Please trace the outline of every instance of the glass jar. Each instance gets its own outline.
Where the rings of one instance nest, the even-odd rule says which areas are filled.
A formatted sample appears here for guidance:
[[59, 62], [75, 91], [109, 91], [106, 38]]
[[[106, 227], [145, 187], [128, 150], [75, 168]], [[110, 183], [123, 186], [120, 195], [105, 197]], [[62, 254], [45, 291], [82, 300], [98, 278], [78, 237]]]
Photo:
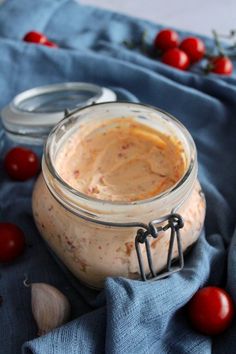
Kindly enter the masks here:
[[37, 87], [24, 91], [17, 95], [13, 99], [1, 112], [1, 118], [4, 130], [9, 142], [14, 142], [20, 144], [37, 146], [36, 145], [42, 146], [50, 131], [64, 116], [65, 110], [73, 110], [79, 107], [83, 107], [95, 103], [116, 101], [116, 94], [108, 88], [84, 82], [67, 82]]
[[[146, 225], [153, 226], [152, 221], [158, 219], [154, 227], [156, 238], [151, 231], [148, 236], [149, 250], [151, 252], [153, 267], [155, 275], [166, 267], [168, 254], [174, 259], [179, 256], [178, 240], [172, 239], [172, 228], [164, 227], [164, 220], [169, 220], [168, 215], [181, 215], [184, 222], [180, 237], [183, 251], [187, 249], [198, 239], [203, 225], [205, 214], [205, 199], [197, 178], [197, 155], [195, 145], [191, 136], [184, 126], [172, 116], [158, 109], [149, 106], [133, 103], [112, 102], [98, 104], [80, 109], [74, 112], [57, 124], [50, 134], [45, 145], [42, 163], [42, 172], [35, 185], [33, 195], [33, 214], [38, 230], [51, 248], [59, 258], [79, 280], [91, 287], [102, 288], [106, 277], [111, 276], [121, 276], [133, 279], [140, 279], [142, 271], [137, 252], [137, 234], [143, 229], [147, 231]], [[120, 118], [125, 119], [130, 116], [136, 121], [169, 136], [177, 138], [182, 143], [187, 167], [184, 176], [173, 186], [164, 192], [149, 199], [131, 202], [115, 202], [99, 200], [75, 190], [62, 179], [55, 168], [55, 159], [65, 141], [81, 127], [90, 122], [106, 122], [114, 118]], [[150, 271], [146, 247], [140, 243], [139, 248], [142, 260], [143, 271], [148, 279]], [[170, 242], [173, 247], [170, 255]]]
[[85, 82], [64, 82], [62, 83], [52, 84], [44, 86], [35, 87], [17, 94], [1, 111], [0, 116], [0, 152], [3, 157], [8, 151], [15, 146], [19, 146], [32, 149], [38, 156], [42, 156], [42, 148], [49, 133], [56, 124], [63, 119], [66, 110], [71, 112], [79, 107], [84, 107], [96, 103], [116, 101], [117, 97], [116, 93], [109, 88]]

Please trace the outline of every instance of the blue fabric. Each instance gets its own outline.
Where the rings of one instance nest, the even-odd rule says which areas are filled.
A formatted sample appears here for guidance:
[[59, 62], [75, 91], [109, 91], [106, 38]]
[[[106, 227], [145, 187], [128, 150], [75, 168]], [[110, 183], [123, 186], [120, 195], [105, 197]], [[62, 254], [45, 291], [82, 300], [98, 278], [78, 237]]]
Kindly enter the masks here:
[[[188, 72], [180, 72], [145, 56], [137, 50], [129, 50], [120, 44], [124, 40], [137, 40], [145, 29], [150, 41], [161, 26], [91, 7], [82, 6], [72, 0], [8, 0], [0, 9], [0, 71], [0, 107], [4, 106], [18, 93], [26, 89], [40, 85], [68, 81], [86, 81], [114, 88], [121, 99], [136, 100], [162, 108], [179, 118], [192, 134], [197, 145], [199, 162], [199, 175], [207, 200], [207, 213], [204, 231], [196, 245], [187, 256], [184, 270], [167, 279], [150, 284], [119, 278], [107, 279], [104, 291], [99, 294], [82, 286], [48, 251], [35, 228], [31, 210], [31, 196], [34, 180], [26, 183], [12, 182], [8, 179], [2, 167], [3, 156], [9, 147], [7, 140], [1, 153], [0, 182], [0, 220], [15, 222], [24, 230], [27, 241], [27, 249], [19, 259], [10, 265], [0, 266], [0, 293], [2, 297], [0, 335], [0, 353], [5, 354], [19, 353], [22, 345], [24, 354], [131, 353], [139, 354], [170, 353], [180, 354], [189, 353], [236, 353], [236, 330], [235, 321], [229, 330], [215, 338], [202, 335], [192, 330], [187, 320], [184, 306], [200, 286], [208, 284], [216, 284], [226, 287], [236, 303], [236, 242], [235, 225], [236, 203], [235, 183], [236, 179], [235, 139], [236, 133], [236, 82], [234, 74], [231, 78], [221, 78], [214, 75], [204, 76], [197, 65]], [[30, 290], [22, 285], [25, 273], [32, 282], [41, 281], [55, 285], [67, 295], [72, 305], [72, 321], [42, 337], [36, 339], [36, 327], [32, 317], [30, 303]], [[20, 40], [26, 32], [33, 29], [43, 31], [60, 45], [61, 49], [54, 49], [25, 43]], [[211, 39], [205, 39], [210, 47]]]

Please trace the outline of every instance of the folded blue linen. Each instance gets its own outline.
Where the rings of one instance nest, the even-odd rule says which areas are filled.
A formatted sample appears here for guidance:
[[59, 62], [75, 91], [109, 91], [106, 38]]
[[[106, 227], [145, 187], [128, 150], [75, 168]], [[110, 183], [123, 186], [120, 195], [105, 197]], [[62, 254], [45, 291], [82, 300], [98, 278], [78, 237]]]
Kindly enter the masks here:
[[[141, 20], [99, 9], [83, 6], [73, 0], [8, 0], [0, 7], [0, 71], [0, 108], [4, 106], [18, 93], [26, 89], [41, 85], [69, 81], [86, 81], [113, 88], [121, 99], [136, 100], [159, 107], [173, 114], [189, 129], [195, 140], [198, 149], [199, 175], [207, 200], [207, 213], [204, 231], [196, 245], [186, 257], [184, 270], [166, 279], [149, 284], [120, 278], [108, 278], [104, 290], [99, 294], [82, 286], [67, 270], [52, 257], [37, 231], [33, 221], [31, 207], [31, 195], [34, 181], [23, 183], [9, 181], [2, 167], [4, 154], [10, 146], [7, 139], [1, 152], [0, 187], [0, 220], [16, 223], [25, 231], [28, 246], [25, 253], [15, 262], [10, 265], [0, 266], [0, 294], [4, 300], [1, 307], [0, 350], [2, 354], [18, 354], [22, 345], [23, 354], [122, 353], [136, 354], [173, 353], [221, 353], [234, 354], [236, 350], [236, 330], [235, 321], [229, 330], [214, 339], [194, 331], [187, 321], [184, 306], [200, 286], [208, 284], [224, 285], [236, 303], [236, 241], [235, 226], [236, 204], [235, 182], [236, 178], [235, 140], [236, 132], [236, 85], [235, 76], [223, 79], [215, 75], [204, 76], [197, 67], [187, 72], [178, 71], [144, 55], [137, 50], [129, 50], [120, 43], [125, 40], [137, 40], [145, 29], [152, 39], [160, 26]], [[37, 331], [30, 309], [30, 290], [23, 285], [24, 274], [33, 282], [45, 282], [54, 285], [67, 295], [72, 305], [73, 321], [37, 339]], [[25, 33], [34, 29], [44, 32], [49, 38], [57, 42], [61, 48], [56, 49], [25, 43], [20, 40]], [[208, 45], [212, 44], [210, 39], [204, 39]]]

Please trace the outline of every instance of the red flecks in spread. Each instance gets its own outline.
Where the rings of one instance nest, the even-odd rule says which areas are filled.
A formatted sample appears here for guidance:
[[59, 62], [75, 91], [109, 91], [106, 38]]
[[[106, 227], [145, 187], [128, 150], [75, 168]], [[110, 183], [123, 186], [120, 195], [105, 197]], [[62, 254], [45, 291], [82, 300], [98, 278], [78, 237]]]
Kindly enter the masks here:
[[71, 241], [67, 241], [67, 245], [70, 247], [70, 251], [71, 250], [77, 249], [76, 248], [72, 242]]
[[[165, 134], [142, 124], [132, 124], [133, 118], [127, 118], [124, 122], [121, 118], [117, 118], [108, 123], [100, 123], [94, 127], [88, 123], [88, 130], [77, 134], [71, 139], [70, 144], [65, 144], [61, 152], [58, 156], [58, 169], [62, 178], [70, 185], [77, 190], [83, 193], [101, 200], [122, 201], [133, 201], [147, 199], [153, 196], [157, 195], [170, 188], [172, 183], [169, 176], [174, 179], [173, 186], [185, 170], [185, 163], [179, 153], [181, 145], [177, 144], [173, 136], [171, 140]], [[64, 150], [72, 150], [64, 162]], [[107, 136], [103, 138], [104, 128], [106, 129]], [[175, 174], [179, 171], [178, 175]]]
[[80, 172], [77, 168], [73, 173], [75, 178], [78, 178], [80, 174]]
[[132, 249], [133, 251], [134, 246], [133, 242], [127, 242], [125, 243], [126, 249], [126, 253], [129, 257], [130, 256]]
[[158, 241], [158, 239], [157, 239], [153, 240], [153, 241], [151, 245], [151, 246], [154, 250], [156, 247], [156, 245]]
[[66, 243], [69, 247], [70, 251], [74, 250], [75, 248], [76, 250], [76, 247], [73, 243], [68, 237], [68, 236], [65, 235], [64, 238], [65, 236]]
[[86, 269], [88, 265], [83, 261], [82, 260], [78, 260], [79, 266], [80, 266], [80, 270], [83, 272], [86, 272]]
[[98, 187], [97, 186], [93, 186], [93, 188], [91, 185], [89, 188], [88, 186], [87, 192], [90, 194], [98, 194], [99, 192]]
[[169, 241], [165, 241], [167, 242], [164, 242], [165, 247], [168, 248], [169, 246]]
[[125, 143], [127, 144], [124, 144], [120, 147], [124, 150], [127, 150], [130, 146], [132, 144], [129, 143]]

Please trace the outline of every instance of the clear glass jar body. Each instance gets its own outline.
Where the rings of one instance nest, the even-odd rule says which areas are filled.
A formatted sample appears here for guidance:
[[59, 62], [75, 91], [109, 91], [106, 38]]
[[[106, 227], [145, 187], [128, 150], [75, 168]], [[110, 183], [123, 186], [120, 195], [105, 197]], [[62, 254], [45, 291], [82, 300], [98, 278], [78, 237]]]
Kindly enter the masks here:
[[[138, 222], [146, 223], [171, 213], [173, 210], [178, 212], [184, 220], [184, 227], [181, 231], [181, 240], [184, 251], [195, 242], [199, 236], [203, 225], [205, 214], [205, 200], [197, 178], [197, 162], [195, 146], [189, 134], [183, 126], [172, 117], [162, 111], [142, 105], [116, 102], [98, 105], [82, 109], [60, 123], [54, 128], [47, 141], [45, 148], [42, 167], [43, 173], [36, 182], [33, 194], [33, 212], [36, 224], [42, 236], [56, 254], [75, 276], [90, 287], [101, 288], [107, 276], [122, 276], [134, 279], [140, 278], [139, 266], [135, 246], [135, 238], [137, 231], [137, 227], [126, 227], [127, 223]], [[126, 118], [131, 116], [151, 127], [176, 136], [182, 143], [185, 151], [188, 168], [184, 177], [173, 188], [151, 199], [127, 203], [103, 201], [92, 198], [75, 191], [62, 180], [54, 168], [54, 162], [58, 151], [70, 134], [88, 121], [95, 119], [107, 120], [118, 117]], [[170, 236], [170, 231], [165, 231], [160, 234], [157, 239], [150, 238], [150, 242], [155, 271], [161, 271], [166, 265]], [[143, 247], [144, 268], [148, 273], [148, 264], [145, 255], [145, 248]], [[174, 244], [173, 258], [177, 257], [177, 243]]]

